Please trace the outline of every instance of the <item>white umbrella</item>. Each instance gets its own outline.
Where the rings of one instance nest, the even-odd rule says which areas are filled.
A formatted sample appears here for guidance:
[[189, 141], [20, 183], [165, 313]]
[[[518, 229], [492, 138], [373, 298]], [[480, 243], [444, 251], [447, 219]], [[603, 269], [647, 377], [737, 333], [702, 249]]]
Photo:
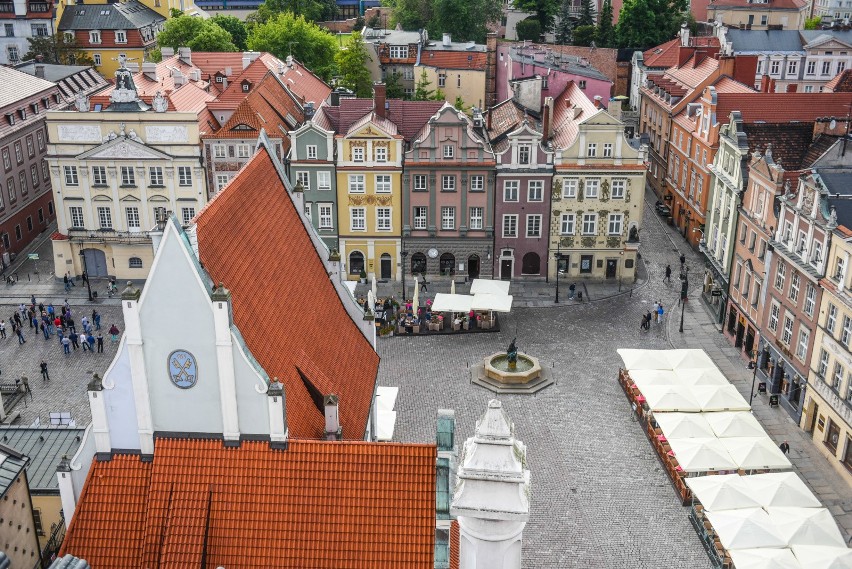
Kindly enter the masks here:
[[367, 306], [370, 313], [374, 313], [375, 309], [375, 298], [374, 294], [372, 290], [369, 290], [367, 294]]
[[698, 438], [713, 438], [714, 436], [712, 429], [705, 419], [698, 413], [659, 412], [654, 414], [654, 418], [657, 422], [664, 435], [667, 439]]
[[779, 507], [787, 506], [794, 507], [810, 507], [817, 508], [822, 506], [821, 502], [815, 497], [813, 493], [794, 472], [782, 472], [780, 473], [768, 473], [752, 475], [743, 477], [749, 485], [750, 493], [761, 506], [768, 507], [774, 506]]
[[414, 294], [412, 304], [412, 308], [414, 316], [417, 317], [419, 305], [419, 294], [420, 282], [415, 279]]
[[727, 550], [761, 548], [785, 548], [788, 544], [762, 508], [751, 508], [749, 509], [728, 510], [719, 512], [707, 511], [706, 516], [711, 523], [722, 544]]
[[761, 506], [748, 494], [748, 486], [743, 477], [735, 474], [727, 475], [705, 476], [685, 478], [685, 482], [692, 492], [694, 498], [701, 502], [705, 509], [711, 511], [719, 511], [735, 509], [752, 508]]
[[849, 569], [852, 565], [852, 549], [845, 547], [795, 545], [791, 548], [796, 557], [803, 565], [809, 569]]
[[371, 286], [371, 290], [375, 299], [377, 296], [377, 281], [375, 275], [372, 277]]
[[451, 287], [450, 294], [456, 294], [456, 284], [454, 278], [451, 282]]
[[792, 465], [783, 453], [767, 435], [763, 437], [739, 437], [718, 439], [724, 446], [739, 468], [746, 470], [765, 469], [791, 469]]
[[626, 369], [631, 371], [635, 369], [656, 370], [671, 370], [672, 367], [666, 355], [667, 351], [661, 350], [629, 349], [618, 349], [617, 353], [623, 358], [625, 370]]
[[718, 439], [710, 438], [691, 438], [689, 439], [674, 439], [668, 441], [680, 466], [687, 472], [698, 472], [728, 470], [736, 470], [736, 465]]
[[509, 295], [499, 295], [483, 293], [473, 295], [472, 306], [473, 310], [487, 310], [495, 312], [502, 312], [507, 313], [511, 311], [513, 300], [513, 296]]
[[736, 569], [803, 569], [804, 567], [796, 558], [790, 549], [779, 549], [757, 548], [751, 549], [731, 550], [729, 553]]
[[761, 437], [766, 436], [766, 432], [755, 417], [750, 412], [740, 411], [735, 412], [715, 412], [703, 414], [718, 438], [741, 437]]
[[694, 396], [701, 406], [702, 411], [747, 411], [751, 408], [748, 403], [737, 390], [733, 385], [722, 386], [718, 385], [699, 385], [691, 387]]
[[450, 294], [442, 293], [437, 293], [433, 302], [432, 309], [433, 312], [462, 312], [466, 313], [470, 311], [472, 302], [474, 297], [469, 295]]
[[675, 412], [699, 412], [702, 408], [688, 387], [676, 385], [658, 385], [656, 386], [649, 386], [641, 391], [650, 409], [656, 412], [664, 411]]
[[476, 295], [484, 293], [486, 294], [509, 295], [510, 281], [495, 280], [487, 279], [474, 279], [471, 285], [470, 294]]
[[730, 385], [729, 381], [717, 368], [676, 368], [673, 372], [683, 384], [698, 385]]
[[834, 519], [827, 508], [809, 508], [783, 507], [781, 508], [766, 508], [767, 512], [780, 533], [787, 539], [789, 545], [818, 545], [844, 547], [846, 544]]
[[659, 370], [653, 369], [649, 370], [643, 369], [630, 370], [629, 374], [630, 378], [641, 391], [650, 386], [671, 385], [682, 385], [677, 376], [670, 370]]
[[672, 369], [694, 369], [717, 368], [712, 359], [702, 349], [677, 349], [675, 350], [667, 350], [667, 357], [672, 365]]

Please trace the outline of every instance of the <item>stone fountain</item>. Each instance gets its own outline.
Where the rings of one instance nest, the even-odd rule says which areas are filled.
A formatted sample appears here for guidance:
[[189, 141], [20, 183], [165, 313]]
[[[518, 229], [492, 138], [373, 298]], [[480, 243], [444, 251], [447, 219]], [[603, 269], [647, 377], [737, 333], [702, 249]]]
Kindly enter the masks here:
[[516, 346], [516, 339], [513, 339], [506, 352], [499, 352], [485, 358], [478, 364], [471, 368], [472, 382], [496, 393], [528, 394], [537, 392], [553, 383], [552, 375], [549, 369], [542, 368], [537, 358], [530, 355], [519, 352]]

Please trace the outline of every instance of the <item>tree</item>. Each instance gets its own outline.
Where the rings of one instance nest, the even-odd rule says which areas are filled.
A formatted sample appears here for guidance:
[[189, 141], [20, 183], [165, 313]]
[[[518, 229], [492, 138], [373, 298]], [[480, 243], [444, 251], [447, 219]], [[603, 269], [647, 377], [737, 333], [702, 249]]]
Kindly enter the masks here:
[[359, 31], [363, 30], [366, 24], [365, 25], [365, 20], [362, 15], [358, 15], [353, 25], [353, 31]]
[[534, 13], [537, 20], [539, 22], [541, 31], [547, 31], [551, 29], [553, 25], [555, 16], [561, 5], [559, 0], [514, 0], [513, 4], [514, 8], [522, 11]]
[[435, 92], [430, 88], [431, 82], [428, 77], [426, 69], [424, 68], [421, 73], [420, 77], [416, 84], [413, 99], [419, 101], [432, 100], [435, 94]]
[[611, 47], [615, 44], [615, 39], [614, 35], [615, 31], [612, 23], [613, 17], [613, 8], [611, 0], [604, 0], [600, 16], [600, 20], [598, 26], [596, 44], [600, 47]]
[[405, 30], [414, 31], [426, 28], [430, 37], [437, 38], [444, 33], [449, 33], [455, 41], [473, 41], [484, 43], [489, 24], [498, 23], [502, 15], [502, 0], [386, 0], [386, 4], [393, 8], [391, 26], [399, 25]]
[[596, 39], [597, 31], [597, 27], [592, 25], [584, 25], [578, 26], [573, 30], [573, 45], [578, 46], [590, 46]]
[[616, 43], [619, 47], [646, 48], [655, 46], [666, 42], [676, 37], [683, 22], [687, 20], [688, 0], [625, 0], [620, 13], [615, 35]]
[[538, 20], [534, 18], [529, 18], [519, 21], [516, 25], [516, 31], [517, 39], [522, 41], [524, 40], [539, 41], [542, 31], [541, 26]]
[[193, 51], [200, 52], [232, 52], [239, 51], [233, 42], [230, 33], [209, 20], [206, 20], [200, 32], [191, 40], [187, 46]]
[[332, 20], [338, 14], [335, 0], [264, 0], [256, 12], [249, 15], [247, 19], [252, 25], [265, 23], [276, 18], [280, 13], [290, 12], [304, 16], [306, 20], [314, 22]]
[[576, 24], [576, 19], [571, 15], [572, 0], [562, 0], [560, 6], [555, 29], [555, 33], [556, 43], [564, 45], [570, 44], [573, 34], [573, 30]]
[[821, 29], [822, 25], [822, 16], [813, 16], [815, 17], [807, 18], [804, 24], [804, 30], [817, 30]]
[[289, 11], [278, 15], [271, 21], [252, 27], [247, 42], [249, 49], [257, 51], [268, 51], [280, 59], [291, 55], [325, 80], [330, 80], [336, 67], [334, 57], [338, 49], [337, 40], [333, 35], [301, 16], [296, 16]]
[[594, 0], [582, 0], [580, 15], [577, 22], [577, 26], [594, 26], [596, 23], [596, 9], [593, 3]]
[[342, 86], [353, 91], [359, 98], [370, 98], [372, 90], [372, 81], [370, 71], [366, 66], [368, 61], [373, 61], [368, 53], [360, 32], [354, 31], [346, 43], [343, 49], [336, 53], [335, 59], [341, 79]]
[[211, 21], [228, 32], [231, 36], [231, 40], [239, 51], [243, 51], [247, 49], [247, 38], [248, 34], [246, 26], [244, 22], [234, 16], [228, 15], [218, 14], [210, 19]]
[[457, 96], [454, 102], [453, 106], [458, 110], [464, 112], [468, 112], [469, 108], [465, 103], [461, 96]]
[[383, 4], [393, 8], [392, 12], [391, 27], [400, 26], [405, 30], [417, 30], [425, 28], [430, 21], [432, 16], [432, 0], [385, 0]]
[[211, 20], [181, 15], [166, 21], [163, 31], [157, 36], [158, 47], [170, 47], [174, 49], [181, 47], [188, 47], [195, 51], [230, 52], [237, 51], [230, 34]]
[[62, 33], [52, 36], [27, 38], [30, 50], [23, 56], [23, 60], [29, 60], [34, 59], [38, 56], [42, 56], [45, 63], [61, 64], [94, 65], [94, 62], [88, 54], [77, 46], [75, 38]]
[[446, 101], [446, 97], [445, 93], [442, 89], [438, 88], [435, 92], [430, 98], [430, 100], [437, 101]]
[[398, 72], [393, 72], [387, 75], [385, 82], [386, 86], [386, 97], [389, 99], [402, 99], [407, 98], [404, 88], [402, 85], [401, 80], [402, 75]]

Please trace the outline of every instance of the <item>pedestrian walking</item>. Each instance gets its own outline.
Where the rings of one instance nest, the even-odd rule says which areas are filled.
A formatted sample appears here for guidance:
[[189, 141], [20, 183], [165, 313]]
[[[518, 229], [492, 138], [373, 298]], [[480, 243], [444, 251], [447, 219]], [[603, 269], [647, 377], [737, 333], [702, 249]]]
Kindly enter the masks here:
[[78, 349], [78, 336], [75, 332], [71, 332], [70, 336], [69, 336], [72, 346], [75, 351]]
[[96, 339], [97, 343], [97, 352], [99, 353], [103, 353], [103, 336], [101, 332], [99, 332]]
[[46, 326], [44, 322], [43, 321], [40, 325], [40, 329], [43, 335], [45, 340], [49, 340], [50, 336], [48, 327]]
[[576, 290], [576, 285], [575, 283], [571, 283], [569, 287], [569, 299], [574, 299]]
[[101, 330], [101, 315], [95, 310], [93, 310], [92, 315], [92, 320], [94, 324], [95, 330], [97, 331]]
[[16, 381], [19, 386], [20, 391], [25, 394], [29, 393], [32, 401], [33, 397], [32, 392], [29, 385], [29, 381], [27, 376], [22, 376], [20, 380]]
[[785, 454], [789, 454], [789, 445], [787, 440], [784, 440], [779, 446], [780, 450]]
[[669, 264], [667, 264], [665, 270], [665, 276], [664, 281], [667, 281], [670, 285], [671, 283], [671, 278], [672, 270]]
[[0, 321], [0, 339], [6, 339], [6, 326], [5, 321], [1, 320]]
[[117, 328], [115, 324], [112, 324], [108, 332], [110, 333], [112, 343], [116, 343], [118, 341], [119, 329]]
[[663, 305], [660, 301], [658, 309], [658, 324], [662, 324], [664, 315], [664, 310]]
[[89, 349], [90, 353], [94, 353], [95, 345], [95, 338], [90, 331], [86, 337], [86, 341], [89, 347]]
[[61, 341], [61, 344], [63, 348], [63, 353], [66, 355], [70, 354], [70, 350], [71, 340], [67, 337], [63, 337]]
[[428, 291], [427, 287], [428, 283], [426, 279], [425, 273], [422, 273], [422, 279], [421, 286], [423, 293], [428, 292]]
[[17, 335], [19, 340], [19, 345], [25, 343], [26, 341], [23, 335], [22, 330], [19, 326], [16, 330]]
[[648, 315], [644, 314], [643, 313], [642, 320], [640, 327], [640, 330], [647, 330], [647, 323]]
[[683, 270], [683, 267], [685, 264], [686, 259], [684, 254], [682, 252], [679, 259], [680, 260], [681, 270]]
[[34, 294], [32, 294], [31, 297], [31, 305], [34, 307], [36, 304], [36, 300]]
[[650, 330], [652, 318], [652, 314], [649, 310], [646, 314], [646, 316], [645, 331]]
[[657, 322], [657, 318], [659, 306], [659, 301], [655, 301], [651, 311], [652, 316], [655, 323]]
[[50, 379], [48, 371], [48, 366], [47, 364], [43, 359], [40, 364], [40, 368], [42, 376], [44, 381], [49, 381]]
[[79, 334], [78, 339], [79, 344], [81, 345], [84, 352], [88, 350], [88, 344], [86, 335], [84, 332]]
[[65, 292], [71, 291], [70, 290], [70, 285], [69, 281], [68, 274], [66, 273], [63, 278]]

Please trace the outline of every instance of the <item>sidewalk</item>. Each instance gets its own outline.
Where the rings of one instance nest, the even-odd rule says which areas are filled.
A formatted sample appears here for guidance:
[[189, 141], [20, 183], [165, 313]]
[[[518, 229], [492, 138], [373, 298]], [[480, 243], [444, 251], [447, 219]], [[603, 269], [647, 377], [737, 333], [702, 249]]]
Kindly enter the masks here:
[[[831, 511], [848, 542], [852, 539], [852, 488], [818, 451], [810, 438], [781, 407], [769, 408], [767, 394], [756, 394], [752, 403], [753, 413], [777, 445], [787, 439], [790, 446], [789, 458], [795, 470], [827, 508]], [[700, 301], [700, 290], [691, 281], [689, 299], [684, 312], [684, 333], [679, 332], [680, 314], [674, 309], [667, 324], [670, 343], [675, 348], [695, 348], [705, 350], [719, 368], [748, 401], [753, 377], [740, 352], [732, 346], [714, 324], [709, 312]], [[704, 264], [702, 256], [686, 247], [681, 247], [697, 273]], [[664, 226], [675, 243], [682, 237], [667, 226]]]

